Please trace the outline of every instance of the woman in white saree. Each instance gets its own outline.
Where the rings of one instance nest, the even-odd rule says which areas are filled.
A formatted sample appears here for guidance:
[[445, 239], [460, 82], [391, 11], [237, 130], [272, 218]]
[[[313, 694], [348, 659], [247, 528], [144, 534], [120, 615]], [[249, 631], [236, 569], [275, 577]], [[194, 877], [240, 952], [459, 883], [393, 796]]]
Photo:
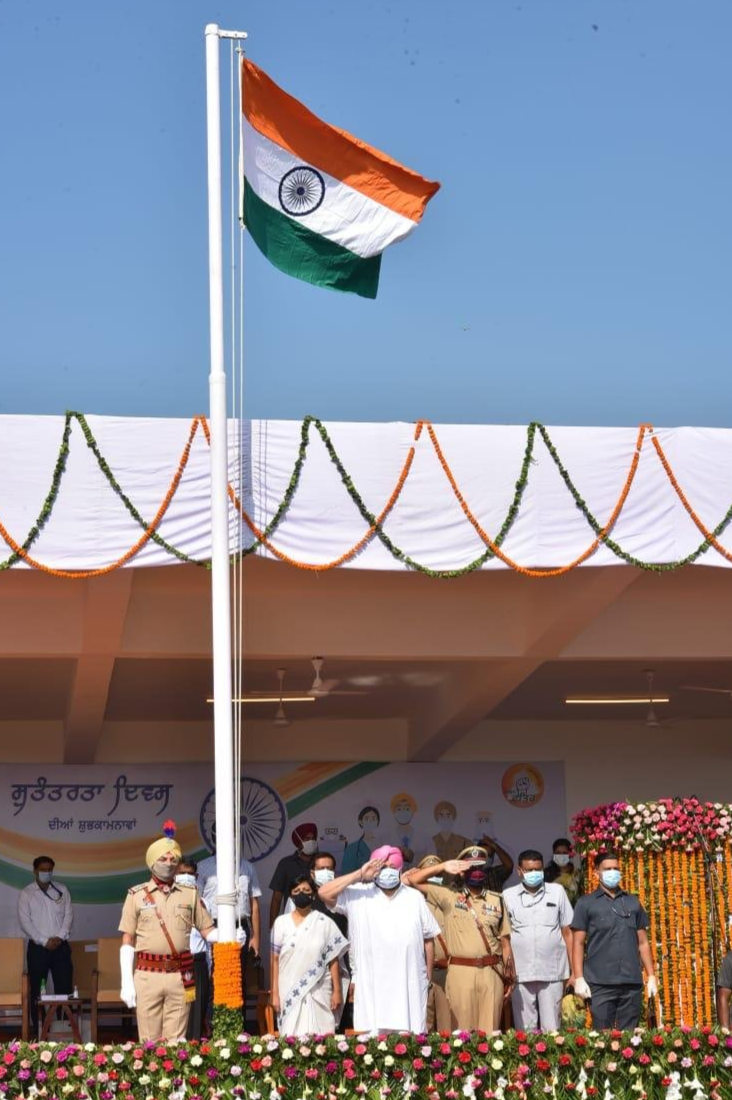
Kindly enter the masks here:
[[291, 886], [290, 896], [296, 908], [276, 919], [271, 931], [271, 989], [272, 1005], [278, 1015], [278, 1027], [281, 1034], [291, 1036], [334, 1033], [344, 1006], [340, 975], [340, 960], [348, 948], [348, 942], [330, 917], [313, 909], [314, 890], [310, 878], [301, 875]]

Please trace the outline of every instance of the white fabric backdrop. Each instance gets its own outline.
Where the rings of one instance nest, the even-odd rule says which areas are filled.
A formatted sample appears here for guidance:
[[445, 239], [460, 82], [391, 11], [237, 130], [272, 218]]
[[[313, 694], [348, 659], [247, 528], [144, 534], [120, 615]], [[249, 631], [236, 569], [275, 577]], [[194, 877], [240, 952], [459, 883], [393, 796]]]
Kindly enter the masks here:
[[[78, 570], [102, 567], [119, 558], [142, 533], [107, 483], [77, 424], [73, 424], [67, 469], [53, 514], [30, 553], [51, 567]], [[385, 530], [401, 549], [429, 568], [456, 569], [474, 559], [484, 548], [452, 492], [425, 430], [417, 444], [413, 467], [398, 503], [385, 523]], [[366, 527], [313, 427], [307, 459], [294, 503], [272, 538], [277, 547], [302, 562], [321, 563], [337, 558], [361, 538]], [[118, 482], [148, 522], [153, 518], [164, 496], [188, 437], [190, 420], [91, 416], [87, 420]], [[471, 509], [490, 536], [497, 533], [511, 502], [526, 443], [525, 426], [436, 426], [442, 450]], [[554, 567], [566, 564], [592, 543], [593, 535], [565, 487], [541, 439], [537, 436], [529, 485], [503, 550], [524, 566]], [[23, 541], [49, 489], [63, 429], [63, 417], [4, 416], [0, 418], [0, 520], [19, 543]], [[673, 490], [647, 436], [636, 481], [612, 535], [631, 555], [664, 564], [687, 555], [703, 540]], [[623, 487], [635, 448], [637, 428], [549, 428], [560, 457], [599, 523], [605, 524]], [[732, 501], [732, 430], [681, 428], [656, 430], [681, 487], [709, 529], [718, 523]], [[345, 467], [370, 511], [379, 513], [392, 492], [414, 437], [414, 424], [327, 423], [327, 429]], [[245, 426], [245, 507], [262, 528], [273, 515], [285, 491], [299, 450], [300, 422], [255, 421]], [[210, 556], [209, 491], [209, 450], [200, 430], [181, 484], [158, 531], [166, 540], [198, 560]], [[403, 568], [375, 538], [349, 565], [372, 569]], [[170, 564], [176, 559], [150, 541], [130, 564], [140, 566]], [[619, 559], [603, 546], [587, 562], [592, 565], [618, 564]], [[699, 560], [706, 565], [729, 564], [712, 548]], [[231, 476], [235, 475], [236, 447], [231, 423]], [[732, 549], [732, 525], [720, 540]], [[485, 568], [506, 568], [493, 559]], [[236, 525], [232, 508], [232, 551]]]

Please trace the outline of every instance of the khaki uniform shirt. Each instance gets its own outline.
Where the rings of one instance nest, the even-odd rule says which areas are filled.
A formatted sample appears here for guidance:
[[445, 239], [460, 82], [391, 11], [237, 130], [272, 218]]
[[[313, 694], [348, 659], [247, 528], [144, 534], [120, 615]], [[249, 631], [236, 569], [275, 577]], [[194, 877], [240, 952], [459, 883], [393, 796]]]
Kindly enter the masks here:
[[[162, 918], [177, 952], [189, 950], [191, 928], [195, 927], [199, 932], [204, 933], [213, 927], [213, 921], [195, 887], [173, 884], [169, 892], [165, 894], [154, 881], [149, 882], [131, 887], [126, 897], [119, 926], [119, 931], [136, 937], [136, 950], [158, 954], [171, 955], [171, 946], [159, 922], [158, 911]], [[146, 889], [150, 896], [151, 902], [146, 896]]]
[[[465, 892], [427, 883], [426, 900], [442, 912], [444, 932], [449, 954], [453, 956], [475, 958], [489, 954], [502, 955], [501, 936], [510, 936], [511, 926], [500, 894], [487, 891], [476, 897], [471, 896], [468, 905]], [[476, 919], [480, 922], [488, 944], [488, 949], [478, 926]]]

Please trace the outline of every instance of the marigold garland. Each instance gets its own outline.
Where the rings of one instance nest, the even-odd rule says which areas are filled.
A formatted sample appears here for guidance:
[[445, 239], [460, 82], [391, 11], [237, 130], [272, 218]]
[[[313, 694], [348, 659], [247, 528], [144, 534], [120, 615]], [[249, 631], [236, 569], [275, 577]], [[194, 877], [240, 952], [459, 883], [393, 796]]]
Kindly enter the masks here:
[[218, 942], [213, 944], [213, 963], [214, 983], [213, 1002], [214, 1006], [221, 1006], [234, 1009], [241, 1009], [242, 1005], [241, 968], [241, 946], [237, 943], [228, 943]]
[[[242, 507], [236, 491], [229, 485], [229, 496], [254, 538], [240, 553], [244, 558], [264, 546], [272, 555], [297, 568], [321, 573], [338, 567], [353, 559], [376, 537], [396, 561], [413, 570], [436, 579], [453, 579], [474, 571], [495, 557], [520, 575], [536, 578], [561, 576], [587, 561], [602, 544], [625, 563], [647, 571], [670, 572], [692, 563], [713, 547], [725, 560], [732, 561], [732, 553], [719, 543], [719, 537], [732, 521], [732, 504], [714, 529], [710, 531], [690, 505], [650, 424], [640, 425], [629, 469], [614, 509], [603, 525], [592, 513], [563, 464], [545, 426], [535, 421], [528, 424], [525, 450], [512, 499], [498, 533], [492, 538], [483, 528], [460, 489], [430, 421], [419, 420], [415, 427], [414, 441], [390, 498], [377, 516], [369, 510], [340, 459], [323, 423], [313, 416], [303, 418], [298, 452], [284, 496], [265, 528], [261, 531]], [[206, 566], [161, 537], [158, 529], [176, 492], [188, 462], [191, 445], [200, 427], [209, 441], [210, 431], [204, 416], [192, 418], [187, 444], [169, 488], [154, 519], [148, 524], [120, 485], [100, 449], [83, 414], [68, 411], [51, 485], [39, 514], [22, 543], [17, 541], [0, 522], [0, 535], [13, 552], [0, 566], [4, 571], [21, 561], [51, 575], [72, 579], [101, 576], [129, 563], [150, 540], [180, 561]], [[117, 561], [96, 569], [75, 571], [55, 569], [30, 556], [29, 551], [52, 514], [66, 468], [72, 423], [76, 421], [106, 480], [144, 535]], [[467, 519], [487, 548], [468, 564], [452, 569], [433, 569], [421, 564], [395, 544], [382, 527], [397, 503], [416, 457], [415, 445], [425, 429], [453, 493]], [[292, 504], [298, 488], [309, 444], [311, 427], [316, 430], [347, 491], [368, 527], [363, 537], [335, 559], [326, 563], [303, 562], [291, 557], [272, 543], [271, 538]], [[517, 517], [534, 461], [535, 437], [539, 436], [576, 506], [596, 536], [586, 549], [569, 563], [556, 568], [536, 569], [521, 565], [501, 549]], [[668, 563], [647, 562], [627, 552], [610, 537], [629, 495], [638, 467], [645, 439], [651, 438], [654, 451], [677, 497], [704, 538], [697, 548], [682, 558]]]

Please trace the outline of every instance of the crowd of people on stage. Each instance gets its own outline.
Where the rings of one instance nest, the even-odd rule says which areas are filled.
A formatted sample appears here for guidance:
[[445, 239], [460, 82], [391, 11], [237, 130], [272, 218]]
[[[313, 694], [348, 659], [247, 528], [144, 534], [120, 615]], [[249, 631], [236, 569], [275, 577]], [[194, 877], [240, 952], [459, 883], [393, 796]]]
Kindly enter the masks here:
[[[562, 1027], [562, 1001], [569, 990], [589, 1006], [593, 1028], [635, 1028], [641, 1019], [644, 987], [651, 1002], [658, 992], [646, 913], [637, 896], [622, 888], [622, 866], [614, 852], [599, 852], [594, 861], [599, 884], [595, 890], [582, 894], [582, 870], [567, 838], [556, 839], [546, 865], [540, 849], [524, 849], [514, 861], [492, 838], [427, 855], [411, 868], [412, 852], [389, 844], [364, 853], [364, 861], [338, 875], [335, 856], [319, 850], [316, 824], [302, 824], [292, 832], [293, 851], [279, 861], [270, 883], [270, 997], [282, 1035], [324, 1034], [353, 1028], [359, 1034], [515, 1028], [552, 1031]], [[140, 1039], [200, 1037], [209, 1027], [211, 943], [217, 939], [218, 891], [215, 856], [198, 864], [185, 858], [175, 839], [164, 836], [149, 845], [146, 856], [151, 879], [129, 890], [121, 913], [121, 1000], [136, 1009]], [[57, 993], [72, 992], [73, 979], [69, 941], [73, 912], [68, 890], [53, 878], [54, 860], [44, 855], [34, 860], [34, 881], [19, 894], [20, 927], [28, 938], [27, 960], [34, 1027], [39, 989], [50, 973]], [[237, 884], [237, 938], [241, 944], [243, 990], [247, 967], [260, 964], [262, 892], [254, 865], [242, 857]], [[729, 1026], [732, 994], [732, 952], [718, 974], [718, 1013], [721, 1026]], [[515, 869], [517, 885], [504, 885]]]

